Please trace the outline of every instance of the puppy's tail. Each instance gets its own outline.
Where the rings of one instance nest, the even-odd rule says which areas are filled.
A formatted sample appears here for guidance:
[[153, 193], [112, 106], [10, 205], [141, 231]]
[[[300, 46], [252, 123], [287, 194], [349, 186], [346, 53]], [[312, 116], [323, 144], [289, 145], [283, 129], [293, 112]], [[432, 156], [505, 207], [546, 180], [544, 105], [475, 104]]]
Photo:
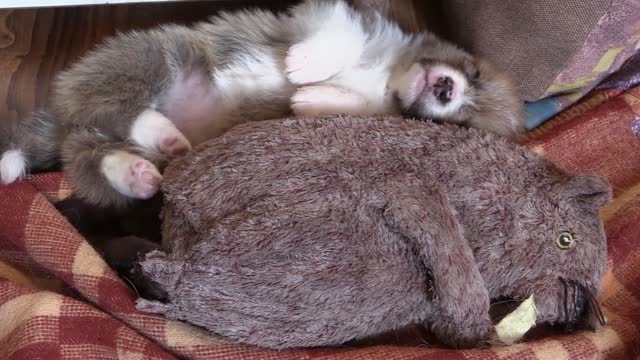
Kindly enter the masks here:
[[29, 118], [19, 122], [12, 126], [0, 129], [0, 182], [6, 184], [11, 183], [22, 178], [31, 170], [44, 170], [53, 168], [60, 163], [60, 146], [65, 130], [62, 124], [51, 114], [44, 112], [36, 112]]

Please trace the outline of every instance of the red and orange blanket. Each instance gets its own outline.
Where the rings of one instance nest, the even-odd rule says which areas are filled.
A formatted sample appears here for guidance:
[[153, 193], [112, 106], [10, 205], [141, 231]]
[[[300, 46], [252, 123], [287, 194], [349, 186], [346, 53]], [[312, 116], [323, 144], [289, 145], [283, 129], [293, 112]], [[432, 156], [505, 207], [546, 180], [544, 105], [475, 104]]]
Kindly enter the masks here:
[[55, 203], [69, 196], [72, 190], [60, 173], [38, 174], [23, 182], [0, 187], [0, 359], [159, 359], [182, 358], [251, 359], [558, 359], [631, 359], [640, 357], [640, 86], [628, 91], [600, 91], [561, 113], [528, 136], [527, 145], [567, 170], [591, 172], [607, 177], [615, 188], [615, 201], [602, 210], [609, 241], [609, 265], [599, 297], [610, 324], [598, 332], [580, 332], [540, 338], [512, 346], [462, 351], [396, 344], [328, 349], [311, 349], [276, 352], [226, 342], [193, 327], [136, 311], [134, 305], [136, 295], [106, 264], [85, 240], [54, 207]]

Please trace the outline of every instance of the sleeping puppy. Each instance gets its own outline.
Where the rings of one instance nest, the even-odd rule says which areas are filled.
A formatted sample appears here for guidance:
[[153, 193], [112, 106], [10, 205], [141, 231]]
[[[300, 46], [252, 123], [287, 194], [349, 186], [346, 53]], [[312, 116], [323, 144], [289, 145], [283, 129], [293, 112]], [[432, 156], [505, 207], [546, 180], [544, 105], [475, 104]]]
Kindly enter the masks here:
[[21, 178], [30, 169], [43, 169], [60, 162], [75, 188], [76, 195], [93, 205], [123, 207], [133, 199], [148, 199], [158, 192], [162, 167], [167, 160], [185, 153], [198, 144], [217, 136], [238, 123], [284, 117], [292, 111], [298, 115], [369, 114], [402, 114], [421, 119], [430, 119], [485, 129], [513, 139], [523, 130], [520, 103], [513, 86], [504, 74], [453, 45], [429, 33], [406, 34], [394, 23], [375, 12], [357, 11], [341, 0], [326, 1], [306, 1], [281, 14], [257, 9], [223, 13], [192, 27], [168, 25], [145, 31], [134, 31], [114, 37], [58, 76], [53, 92], [51, 109], [23, 121], [0, 138], [0, 179], [7, 184]]

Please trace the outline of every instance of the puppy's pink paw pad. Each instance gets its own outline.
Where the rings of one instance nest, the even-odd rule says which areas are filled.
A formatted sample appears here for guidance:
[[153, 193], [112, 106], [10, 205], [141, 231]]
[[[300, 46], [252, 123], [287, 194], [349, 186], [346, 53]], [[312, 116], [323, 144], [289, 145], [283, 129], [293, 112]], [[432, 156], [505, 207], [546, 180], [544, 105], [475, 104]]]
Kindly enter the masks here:
[[155, 166], [150, 162], [146, 160], [138, 160], [129, 166], [126, 182], [131, 190], [131, 192], [136, 198], [145, 199], [151, 198], [159, 190], [162, 177]]
[[162, 153], [170, 157], [175, 157], [180, 156], [185, 154], [191, 150], [191, 145], [185, 137], [180, 134], [176, 134], [167, 136], [161, 139], [158, 145], [158, 150]]

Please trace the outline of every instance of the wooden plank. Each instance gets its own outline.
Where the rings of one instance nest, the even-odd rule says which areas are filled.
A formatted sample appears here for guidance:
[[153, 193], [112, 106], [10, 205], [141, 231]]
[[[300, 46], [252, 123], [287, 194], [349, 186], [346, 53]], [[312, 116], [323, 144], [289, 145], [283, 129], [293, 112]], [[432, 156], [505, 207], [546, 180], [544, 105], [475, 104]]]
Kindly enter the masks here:
[[[107, 37], [119, 31], [148, 28], [166, 22], [189, 23], [205, 19], [221, 9], [231, 9], [245, 7], [255, 3], [250, 1], [209, 1], [207, 2], [147, 4], [31, 9], [0, 10], [0, 123], [12, 123], [27, 116], [35, 109], [42, 109], [46, 104], [52, 80], [56, 74]], [[282, 8], [291, 1], [275, 0], [269, 3], [271, 7]]]
[[422, 31], [427, 29], [427, 26], [424, 14], [428, 12], [423, 0], [415, 0], [395, 1], [389, 0], [389, 8], [388, 13], [390, 17], [396, 20], [405, 31], [414, 32]]
[[112, 4], [142, 3], [176, 1], [177, 0], [0, 0], [0, 8], [10, 8], [8, 9], [27, 8], [50, 7], [69, 6], [95, 5]]

